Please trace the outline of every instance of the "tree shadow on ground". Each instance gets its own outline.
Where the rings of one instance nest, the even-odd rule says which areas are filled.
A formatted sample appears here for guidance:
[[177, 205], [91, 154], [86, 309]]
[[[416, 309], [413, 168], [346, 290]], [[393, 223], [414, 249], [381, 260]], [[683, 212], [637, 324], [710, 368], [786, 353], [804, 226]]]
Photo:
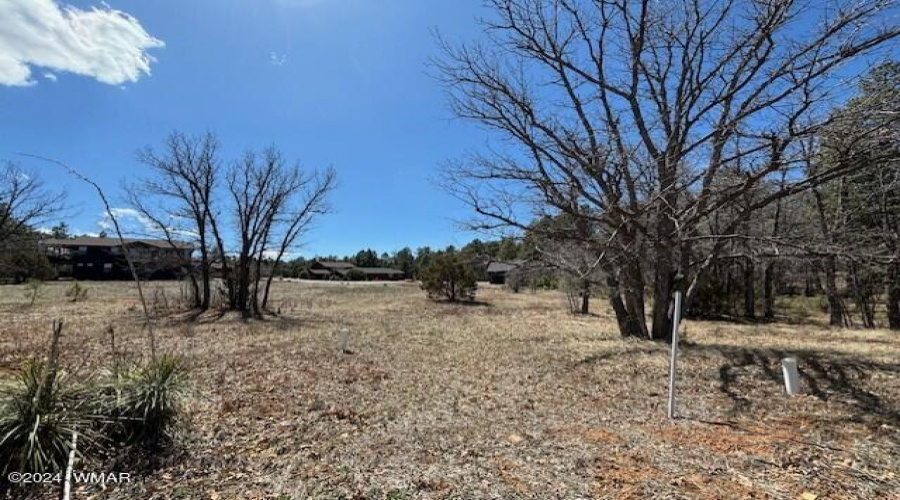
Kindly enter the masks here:
[[[732, 401], [731, 415], [736, 415], [751, 409], [753, 402], [747, 390], [740, 384], [762, 379], [783, 387], [781, 359], [791, 356], [798, 358], [804, 393], [819, 400], [841, 405], [848, 410], [849, 416], [835, 417], [840, 420], [878, 425], [900, 426], [900, 401], [888, 399], [879, 393], [894, 380], [900, 379], [900, 364], [876, 362], [849, 355], [826, 353], [812, 349], [793, 349], [789, 351], [777, 349], [749, 348], [717, 344], [697, 344], [685, 341], [680, 346], [685, 356], [701, 356], [716, 362], [723, 360], [718, 367], [719, 391]], [[623, 350], [611, 349], [590, 355], [574, 363], [573, 368], [588, 365], [597, 365], [607, 360], [629, 356], [659, 354], [667, 350], [656, 346], [634, 346]], [[878, 389], [870, 383], [873, 379], [889, 380]]]
[[449, 301], [443, 300], [439, 302], [444, 305], [455, 306], [478, 307], [494, 307], [493, 304], [484, 301], [474, 300], [466, 301], [468, 300]]
[[660, 348], [644, 347], [637, 347], [624, 350], [609, 350], [598, 353], [592, 354], [576, 362], [574, 366], [592, 365], [601, 363], [609, 359], [625, 356], [639, 354], [652, 354], [660, 352]]
[[265, 317], [264, 321], [268, 323], [277, 331], [301, 330], [301, 329], [321, 326], [332, 327], [337, 327], [338, 323], [332, 318], [322, 315], [307, 313], [302, 316], [286, 315], [270, 315]]
[[736, 387], [742, 377], [761, 376], [780, 385], [783, 381], [780, 365], [781, 359], [790, 356], [798, 358], [800, 366], [799, 370], [805, 393], [821, 400], [840, 404], [850, 409], [851, 421], [880, 424], [900, 425], [900, 409], [895, 401], [888, 401], [874, 391], [866, 382], [884, 375], [897, 377], [900, 373], [900, 364], [882, 363], [846, 356], [839, 356], [808, 349], [785, 351], [777, 349], [749, 349], [726, 345], [711, 345], [687, 344], [682, 347], [688, 352], [718, 355], [724, 358], [725, 362], [719, 366], [719, 390], [734, 402], [733, 413], [750, 408], [752, 402]]
[[156, 315], [156, 317], [165, 324], [173, 325], [190, 323], [201, 324], [213, 323], [219, 321], [230, 312], [226, 309], [217, 308], [204, 311], [198, 308]]

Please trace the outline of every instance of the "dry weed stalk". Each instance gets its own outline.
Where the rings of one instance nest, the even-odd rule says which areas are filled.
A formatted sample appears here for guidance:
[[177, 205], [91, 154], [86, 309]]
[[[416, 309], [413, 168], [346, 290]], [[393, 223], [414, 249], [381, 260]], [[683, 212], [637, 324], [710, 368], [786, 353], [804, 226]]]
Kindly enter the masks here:
[[136, 285], [139, 297], [145, 317], [145, 328], [147, 329], [152, 359], [156, 360], [156, 344], [155, 333], [153, 327], [153, 318], [149, 310], [147, 302], [143, 292], [141, 282], [129, 250], [124, 240], [120, 225], [102, 188], [96, 183], [67, 164], [61, 161], [32, 154], [21, 154], [24, 156], [37, 159], [55, 164], [65, 169], [72, 175], [93, 187], [104, 205], [106, 212], [112, 222], [121, 246], [131, 274]]

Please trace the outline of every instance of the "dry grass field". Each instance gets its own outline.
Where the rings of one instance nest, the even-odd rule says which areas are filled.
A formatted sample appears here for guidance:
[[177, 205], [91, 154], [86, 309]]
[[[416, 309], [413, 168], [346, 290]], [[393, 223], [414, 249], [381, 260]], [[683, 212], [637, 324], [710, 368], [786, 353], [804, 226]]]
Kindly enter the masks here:
[[[798, 324], [737, 324], [687, 321], [679, 366], [679, 420], [665, 419], [668, 355], [667, 346], [620, 339], [605, 303], [595, 302], [593, 317], [567, 315], [561, 295], [549, 292], [512, 294], [498, 287], [482, 286], [479, 305], [459, 306], [427, 301], [415, 284], [336, 286], [282, 281], [275, 290], [281, 318], [248, 322], [229, 316], [188, 321], [176, 315], [159, 322], [160, 349], [186, 357], [192, 390], [178, 450], [159, 458], [155, 467], [137, 471], [138, 481], [122, 486], [78, 486], [74, 499], [513, 499], [518, 498], [609, 499], [900, 499], [900, 335], [885, 331], [840, 331], [827, 328], [816, 315]], [[63, 357], [68, 370], [90, 373], [109, 361], [108, 326], [114, 325], [119, 347], [135, 357], [147, 352], [133, 285], [126, 283], [90, 283], [87, 301], [72, 304], [64, 298], [65, 283], [53, 283], [34, 307], [28, 309], [22, 286], [0, 286], [0, 368], [4, 376], [46, 348], [52, 318], [64, 318]], [[805, 395], [788, 399], [783, 393], [779, 359], [788, 354], [799, 356]], [[351, 330], [350, 353], [340, 352], [336, 331], [343, 326]], [[150, 283], [150, 294], [165, 288], [168, 300], [178, 295], [177, 283]], [[125, 471], [127, 464], [82, 467]]]

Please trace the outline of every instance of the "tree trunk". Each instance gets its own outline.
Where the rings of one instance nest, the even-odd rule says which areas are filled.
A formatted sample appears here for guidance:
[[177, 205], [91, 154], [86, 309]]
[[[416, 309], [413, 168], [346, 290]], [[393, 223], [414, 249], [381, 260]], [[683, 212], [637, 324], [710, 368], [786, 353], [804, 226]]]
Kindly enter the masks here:
[[201, 272], [202, 294], [200, 309], [203, 311], [209, 310], [211, 303], [211, 277], [208, 251], [205, 247], [201, 249]]
[[581, 298], [580, 313], [584, 315], [589, 314], [590, 287], [588, 282], [582, 283]]
[[767, 319], [773, 319], [775, 316], [775, 280], [776, 262], [771, 260], [766, 266], [764, 270], [764, 317]]
[[892, 330], [900, 330], [900, 261], [895, 261], [889, 265], [887, 276], [888, 281], [887, 286], [887, 311], [889, 328]]
[[194, 273], [189, 270], [189, 277], [191, 284], [191, 291], [192, 295], [191, 299], [193, 303], [193, 308], [199, 308], [202, 304], [202, 300], [200, 290], [200, 286]]
[[241, 255], [238, 260], [236, 272], [236, 286], [235, 309], [241, 312], [244, 318], [248, 318], [252, 315], [249, 306], [250, 278], [250, 267], [249, 256]]
[[811, 276], [811, 271], [809, 267], [807, 267], [804, 273], [805, 280], [804, 287], [804, 297], [813, 297], [815, 294], [813, 288]]
[[279, 262], [276, 260], [272, 267], [269, 275], [266, 280], [261, 306], [262, 310], [268, 310], [268, 302], [270, 294], [271, 285], [276, 272], [278, 268]]
[[749, 319], [755, 319], [756, 315], [755, 310], [755, 266], [751, 257], [746, 257], [744, 265], [744, 316]]
[[674, 251], [672, 245], [666, 244], [660, 244], [655, 248], [656, 264], [652, 316], [652, 340], [671, 341], [672, 325], [671, 305], [674, 291]]
[[[856, 264], [851, 263], [848, 267], [848, 273], [852, 287], [853, 294], [862, 323], [865, 328], [875, 328], [874, 309], [868, 288], [868, 276], [860, 276], [859, 270]], [[862, 280], [866, 280], [865, 284]]]
[[824, 262], [825, 280], [825, 288], [830, 316], [830, 326], [845, 327], [843, 306], [838, 293], [836, 278], [836, 257], [832, 255], [826, 257]]
[[634, 311], [634, 305], [635, 299], [629, 291], [627, 286], [621, 286], [619, 281], [611, 272], [607, 279], [608, 294], [610, 304], [615, 314], [620, 333], [624, 337], [629, 337], [646, 338], [646, 325], [642, 329], [643, 316], [637, 316]]

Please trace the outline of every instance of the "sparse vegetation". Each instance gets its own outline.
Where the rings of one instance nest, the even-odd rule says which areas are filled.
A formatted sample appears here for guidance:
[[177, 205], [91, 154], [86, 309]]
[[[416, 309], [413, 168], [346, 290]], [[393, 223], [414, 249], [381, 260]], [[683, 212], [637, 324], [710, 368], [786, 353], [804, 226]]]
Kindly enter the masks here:
[[[549, 490], [560, 498], [685, 498], [708, 500], [727, 498], [797, 498], [806, 491], [824, 498], [888, 499], [896, 489], [898, 413], [900, 409], [900, 340], [890, 330], [830, 330], [818, 297], [780, 297], [777, 307], [800, 323], [741, 324], [688, 320], [678, 378], [680, 419], [670, 424], [664, 417], [667, 346], [622, 341], [606, 300], [593, 300], [591, 316], [574, 316], [565, 311], [562, 291], [550, 290], [513, 294], [493, 284], [480, 287], [478, 297], [491, 307], [450, 307], [427, 299], [416, 284], [274, 282], [274, 303], [302, 298], [297, 308], [283, 308], [283, 317], [248, 323], [235, 316], [192, 323], [193, 334], [185, 337], [180, 322], [160, 323], [159, 352], [178, 352], [190, 368], [191, 397], [185, 413], [184, 439], [177, 442], [188, 458], [167, 460], [132, 483], [83, 492], [84, 499], [133, 500], [149, 498], [148, 484], [158, 491], [185, 491], [185, 498], [205, 497], [213, 490], [222, 498], [382, 498], [390, 490], [400, 490], [410, 498], [541, 498]], [[0, 350], [2, 366], [46, 352], [45, 337], [32, 334], [45, 328], [47, 317], [73, 316], [60, 349], [76, 353], [85, 374], [109, 367], [110, 337], [101, 333], [114, 322], [116, 350], [123, 356], [145, 347], [133, 284], [90, 282], [92, 301], [72, 304], [63, 295], [68, 284], [50, 282], [38, 313], [22, 314], [23, 285], [0, 287]], [[789, 353], [799, 357], [805, 395], [787, 399], [780, 378], [779, 359]], [[353, 356], [335, 349], [334, 325], [343, 325], [353, 332]], [[173, 296], [181, 284], [156, 282]]]
[[28, 302], [28, 307], [33, 307], [38, 299], [44, 295], [44, 283], [42, 280], [34, 279], [30, 279], [25, 285], [25, 296]]
[[[692, 499], [900, 499], [900, 60], [900, 0], [680, 0], [485, 0], [479, 6], [435, 1], [426, 9], [392, 3], [386, 32], [378, 2], [277, 1], [262, 8], [254, 2], [208, 2], [188, 14], [212, 28], [157, 15], [150, 24], [111, 5], [72, 6], [62, 0], [0, 1], [0, 87], [9, 87], [9, 143], [23, 145], [0, 169], [0, 500], [207, 500]], [[148, 86], [159, 48], [185, 41], [228, 50], [228, 58], [177, 58]], [[158, 128], [161, 119], [208, 130], [174, 131], [128, 158], [135, 131]], [[427, 71], [443, 92], [420, 87], [423, 26], [437, 22]], [[474, 135], [453, 127], [427, 127], [442, 100], [457, 119], [481, 129]], [[81, 77], [127, 90], [106, 92], [73, 83]], [[71, 103], [89, 103], [100, 122], [88, 124]], [[333, 210], [343, 214], [317, 238], [307, 238]], [[261, 54], [259, 31], [275, 28], [262, 46], [290, 51]], [[332, 201], [338, 178], [333, 159], [350, 189]], [[462, 227], [454, 236], [440, 220], [450, 214]], [[319, 168], [288, 159], [300, 148]], [[243, 142], [223, 148], [214, 129]], [[386, 56], [373, 65], [356, 60], [372, 53]], [[67, 480], [73, 465], [90, 479]], [[448, 202], [469, 208], [462, 221]], [[119, 194], [105, 190], [126, 175]], [[42, 333], [53, 323], [49, 350]]]

